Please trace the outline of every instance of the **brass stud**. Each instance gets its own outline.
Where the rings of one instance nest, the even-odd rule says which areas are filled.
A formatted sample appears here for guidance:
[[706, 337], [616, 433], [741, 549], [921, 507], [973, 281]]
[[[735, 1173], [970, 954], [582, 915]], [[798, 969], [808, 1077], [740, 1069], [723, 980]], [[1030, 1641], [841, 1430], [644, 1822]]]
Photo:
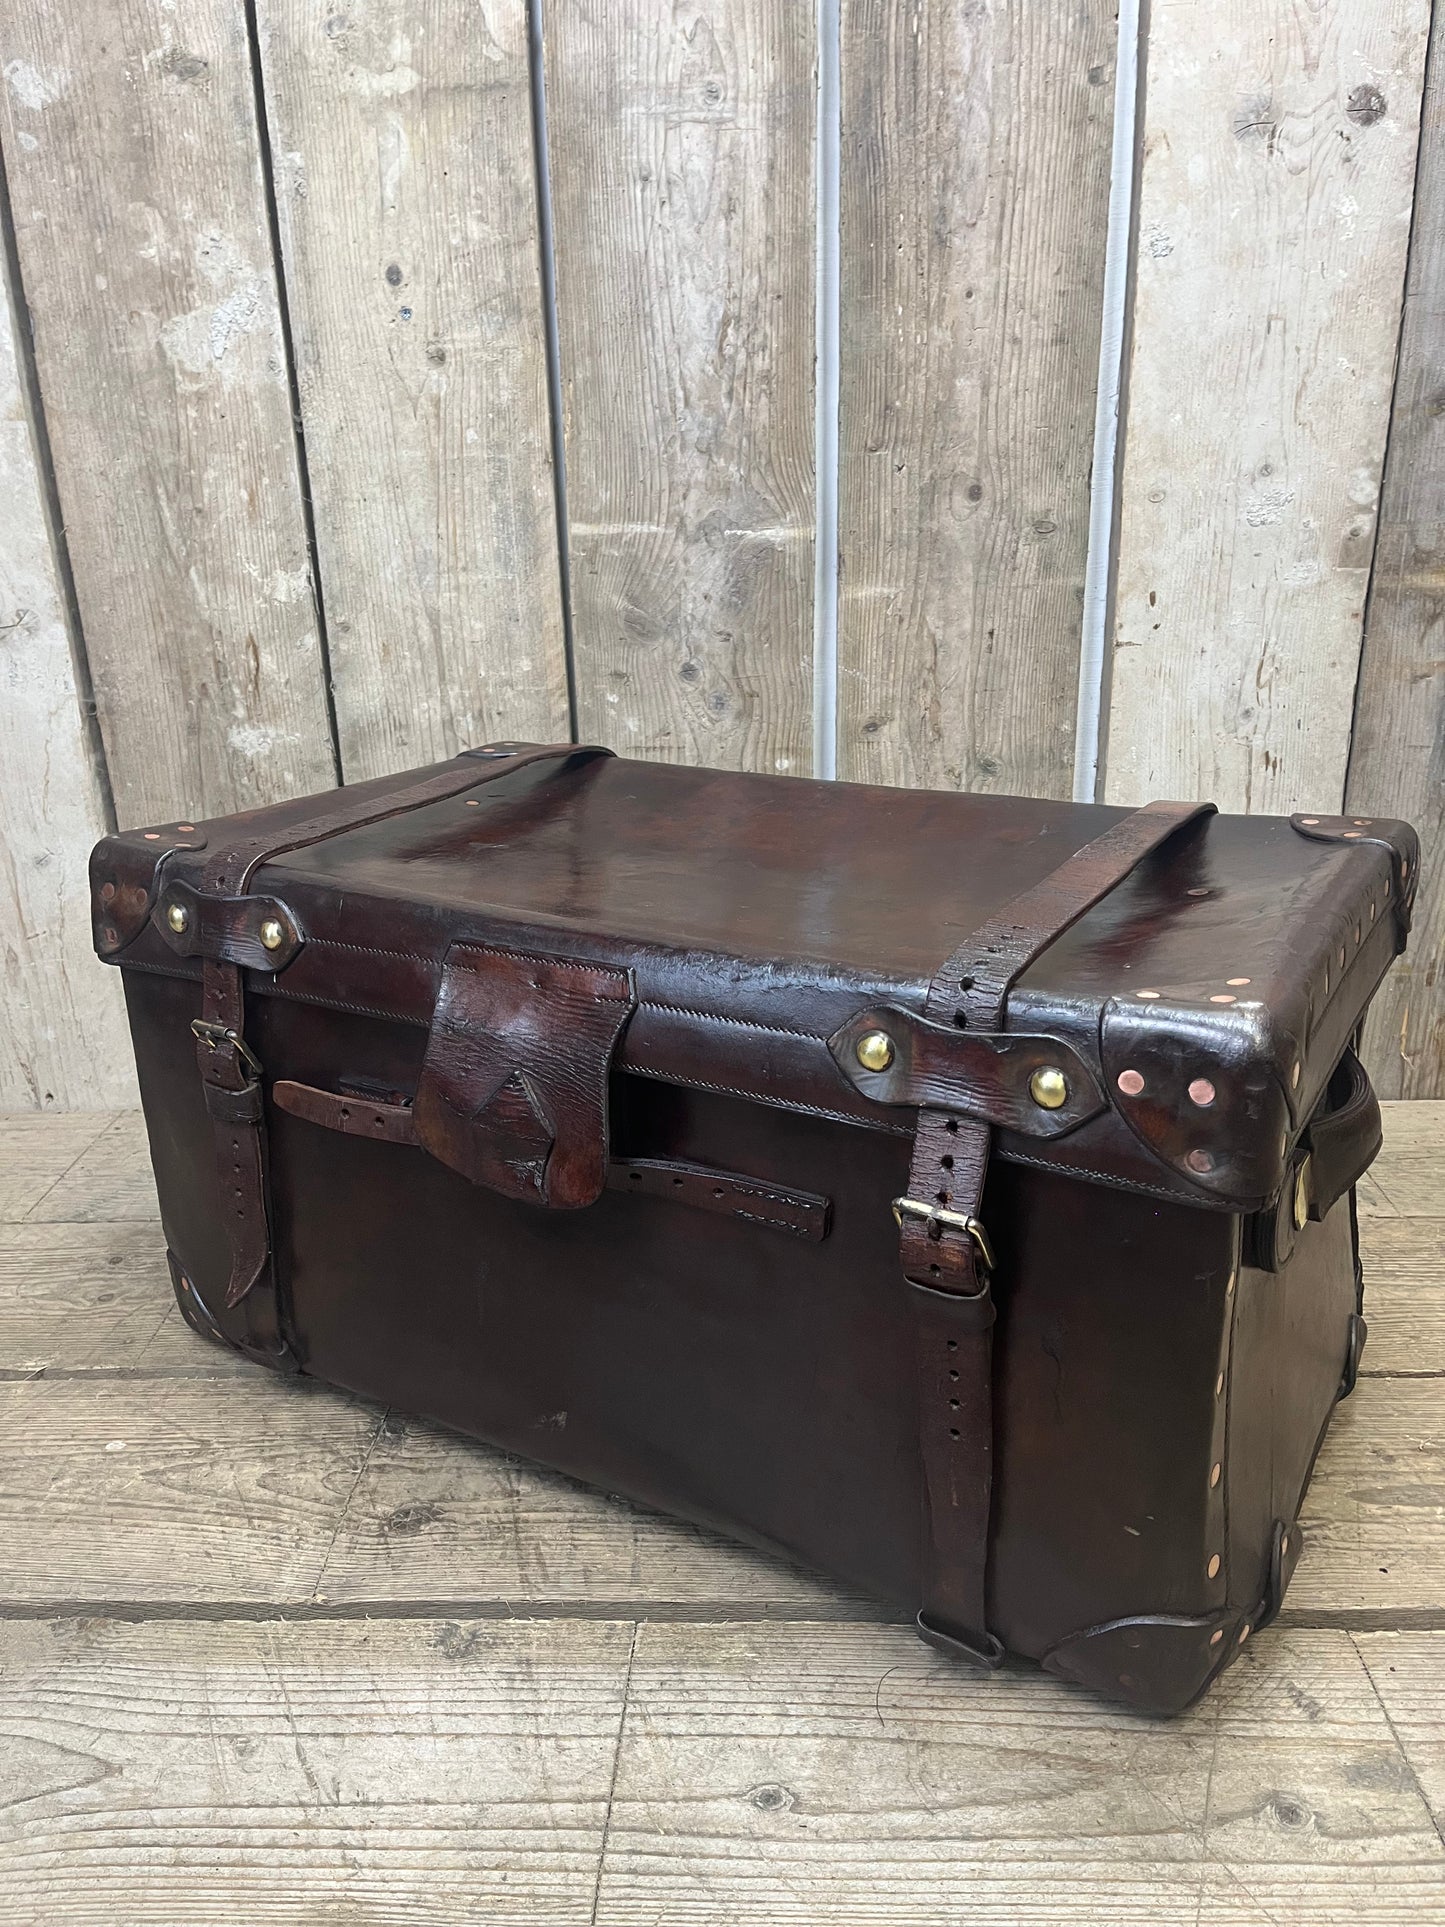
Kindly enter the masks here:
[[1057, 1067], [1045, 1066], [1034, 1071], [1029, 1080], [1029, 1091], [1035, 1103], [1048, 1110], [1057, 1110], [1066, 1103], [1069, 1095], [1067, 1082], [1062, 1072]]
[[172, 902], [167, 907], [166, 920], [170, 930], [179, 935], [184, 934], [189, 927], [190, 919], [189, 910], [180, 902]]
[[1207, 1577], [1212, 1580], [1218, 1576], [1221, 1566], [1221, 1557], [1216, 1552], [1209, 1560], [1207, 1568]]
[[855, 1054], [860, 1065], [867, 1070], [874, 1072], [885, 1072], [894, 1061], [895, 1049], [892, 1039], [885, 1031], [870, 1031], [861, 1037], [855, 1047]]
[[262, 946], [268, 951], [274, 952], [282, 946], [285, 940], [285, 930], [280, 921], [274, 918], [266, 918], [260, 925], [258, 935]]

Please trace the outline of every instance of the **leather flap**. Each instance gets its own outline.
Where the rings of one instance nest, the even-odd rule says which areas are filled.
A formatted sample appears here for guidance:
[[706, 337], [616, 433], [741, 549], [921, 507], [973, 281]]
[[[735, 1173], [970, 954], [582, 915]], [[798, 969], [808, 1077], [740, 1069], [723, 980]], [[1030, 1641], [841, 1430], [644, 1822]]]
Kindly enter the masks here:
[[606, 1186], [609, 1151], [608, 1086], [613, 1052], [636, 1002], [630, 970], [484, 945], [455, 943], [448, 951], [413, 1113], [417, 1140], [430, 1153], [471, 1180], [516, 1200], [569, 1209], [592, 1204]]

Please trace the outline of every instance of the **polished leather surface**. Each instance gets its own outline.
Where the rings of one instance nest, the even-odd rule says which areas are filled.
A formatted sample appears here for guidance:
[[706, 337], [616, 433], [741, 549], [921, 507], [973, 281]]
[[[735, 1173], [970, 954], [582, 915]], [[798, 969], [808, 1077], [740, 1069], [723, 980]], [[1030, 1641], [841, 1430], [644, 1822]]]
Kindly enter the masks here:
[[[640, 1072], [830, 1116], [912, 1125], [856, 1090], [827, 1049], [827, 1038], [873, 1000], [921, 1011], [933, 972], [971, 930], [1126, 813], [1098, 806], [736, 776], [597, 757], [560, 773], [548, 764], [503, 776], [472, 802], [461, 796], [324, 841], [269, 864], [254, 885], [284, 900], [308, 932], [301, 954], [263, 991], [430, 1022], [446, 948], [455, 940], [500, 942], [632, 969], [639, 1005], [621, 1048], [621, 1063]], [[1292, 1139], [1302, 1127], [1395, 951], [1394, 894], [1416, 847], [1406, 826], [1373, 822], [1365, 841], [1302, 834], [1284, 820], [1217, 816], [1185, 833], [1081, 919], [1028, 969], [1009, 996], [1009, 1030], [1064, 1039], [1103, 1078], [1099, 1027], [1147, 1002], [1151, 1034], [1168, 1053], [1176, 1116], [1195, 1123], [1184, 1092], [1199, 1075], [1214, 1081], [1224, 1103], [1246, 1064], [1280, 1091]], [[1279, 1186], [1290, 1155], [1239, 1087], [1233, 1122], [1239, 1160], [1199, 1174], [1186, 1162], [1195, 1142], [1142, 1137], [1106, 1082], [1111, 1108], [1047, 1145], [1004, 1129], [997, 1153], [1223, 1208], [1254, 1207]], [[155, 850], [134, 833], [99, 845], [93, 864], [98, 922], [104, 886], [124, 894], [155, 866]], [[135, 968], [183, 969], [156, 932], [145, 927], [120, 953]], [[199, 877], [203, 857], [178, 849], [166, 856], [165, 875]], [[258, 813], [268, 828], [315, 814], [315, 802]]]
[[[536, 764], [252, 867], [228, 861], [326, 813], [314, 800], [191, 833], [200, 848], [134, 833], [104, 841], [93, 863], [98, 923], [127, 909], [102, 952], [122, 960], [166, 1237], [188, 1321], [267, 1364], [306, 1371], [536, 1457], [600, 1486], [787, 1552], [911, 1611], [928, 1602], [930, 1494], [987, 1486], [988, 1562], [981, 1582], [938, 1547], [946, 1616], [1132, 1703], [1167, 1711], [1194, 1696], [1272, 1609], [1299, 1544], [1293, 1517], [1358, 1331], [1350, 1196], [1305, 1223], [1271, 1271], [1254, 1265], [1255, 1228], [1318, 1141], [1333, 1186], [1370, 1152], [1370, 1105], [1335, 1067], [1395, 944], [1414, 855], [1407, 835], [1306, 837], [1286, 823], [1217, 817], [1188, 827], [1032, 962], [990, 1025], [1067, 1042], [1097, 1080], [1108, 1107], [1056, 1139], [1000, 1130], [976, 1169], [921, 1134], [923, 1149], [975, 1203], [998, 1251], [988, 1295], [992, 1414], [974, 1440], [953, 1416], [960, 1307], [900, 1255], [891, 1203], [906, 1191], [916, 1108], [867, 1098], [840, 1070], [826, 1040], [876, 1003], [923, 1015], [941, 959], [1123, 813], [1070, 805], [896, 793], [661, 768], [581, 755]], [[278, 971], [177, 957], [153, 917], [175, 884], [282, 902], [305, 941]], [[264, 1150], [252, 1184], [267, 1199], [264, 1286], [237, 1298], [230, 1176], [211, 1148], [226, 1127]], [[534, 959], [535, 992], [501, 973], [455, 1027], [466, 1061], [439, 1065], [437, 1008], [457, 946]], [[549, 1028], [543, 976], [580, 966], [628, 994], [621, 1023], [588, 1039], [585, 1011]], [[188, 1026], [243, 994], [245, 1041], [263, 1072], [207, 1079]], [[703, 1205], [701, 1172], [798, 1204], [799, 1226]], [[586, 1110], [586, 1204], [547, 1197], [546, 1165]], [[425, 1096], [429, 1052], [457, 1119], [424, 1150], [397, 1121]], [[381, 1126], [333, 1129], [298, 1088], [374, 1109]], [[1186, 1084], [1218, 1077], [1215, 1139], [1193, 1133]], [[1243, 1174], [1211, 1187], [1188, 1152], [1235, 1145]], [[1120, 1086], [1133, 1047], [1152, 1051], [1139, 1093]], [[386, 783], [348, 794], [347, 807], [385, 806]], [[507, 1195], [505, 1172], [531, 1164], [542, 1178]], [[808, 1199], [832, 1203], [806, 1233]]]

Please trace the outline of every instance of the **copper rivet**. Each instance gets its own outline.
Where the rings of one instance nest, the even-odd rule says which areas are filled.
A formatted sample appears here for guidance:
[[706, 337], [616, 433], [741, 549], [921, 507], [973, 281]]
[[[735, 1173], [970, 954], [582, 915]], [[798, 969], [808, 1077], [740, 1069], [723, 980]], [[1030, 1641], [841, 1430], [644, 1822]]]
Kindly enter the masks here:
[[1214, 1102], [1216, 1095], [1216, 1088], [1208, 1078], [1196, 1078], [1188, 1085], [1188, 1094], [1192, 1102], [1199, 1107], [1207, 1107]]
[[1127, 1096], [1138, 1096], [1144, 1090], [1145, 1081], [1141, 1073], [1133, 1069], [1127, 1069], [1118, 1074], [1117, 1085], [1120, 1091]]
[[1209, 1000], [1211, 1003], [1229, 1005], [1237, 1001], [1234, 995], [1226, 993], [1218, 993], [1210, 996]]
[[182, 833], [190, 833], [194, 831], [195, 826], [190, 823], [182, 823], [177, 826]]
[[269, 951], [279, 950], [285, 939], [285, 931], [283, 926], [276, 918], [266, 918], [260, 925], [258, 935], [262, 946]]
[[157, 832], [148, 832], [144, 834], [145, 840], [161, 840], [161, 835]]
[[1248, 977], [1242, 976], [1236, 976], [1226, 980], [1230, 986], [1248, 986], [1252, 980]]
[[1250, 1635], [1250, 1627], [1247, 1622], [1241, 1627], [1238, 1637], [1237, 1643], [1242, 1646]]
[[113, 881], [107, 881], [101, 886], [100, 896], [102, 901], [108, 903], [113, 899], [116, 893], [116, 887]]
[[1281, 1536], [1281, 1553], [1284, 1554], [1288, 1552], [1289, 1548], [1289, 1536], [1286, 1534]]
[[855, 1047], [855, 1054], [860, 1065], [869, 1071], [884, 1072], [893, 1062], [895, 1053], [893, 1041], [886, 1032], [879, 1030], [866, 1033], [858, 1041]]
[[1143, 999], [1154, 1000], [1160, 998], [1161, 994], [1158, 990], [1152, 989], [1144, 989], [1135, 993], [1137, 997]]
[[1326, 972], [1324, 978], [1323, 990], [1325, 995], [1328, 995], [1330, 988], [1330, 977], [1328, 972]]
[[1069, 1095], [1067, 1082], [1062, 1071], [1052, 1066], [1043, 1066], [1033, 1072], [1029, 1081], [1030, 1094], [1036, 1104], [1048, 1110], [1057, 1110], [1066, 1103]]
[[1315, 817], [1302, 817], [1300, 820], [1304, 825], [1313, 827], [1318, 825], [1319, 819]]
[[1231, 1271], [1228, 1277], [1226, 1285], [1226, 1296], [1232, 1295], [1235, 1289], [1237, 1281], [1237, 1271]]
[[1343, 835], [1346, 840], [1359, 840], [1361, 835], [1359, 831], [1353, 830], [1343, 832]]
[[1216, 1398], [1221, 1395], [1224, 1388], [1224, 1374], [1221, 1372], [1216, 1378], [1215, 1392]]
[[1186, 1156], [1185, 1162], [1188, 1167], [1197, 1173], [1206, 1174], [1214, 1169], [1214, 1156], [1206, 1149], [1198, 1148], [1190, 1151]]
[[1218, 1486], [1222, 1473], [1222, 1465], [1217, 1462], [1212, 1466], [1209, 1480], [1210, 1488], [1213, 1489]]
[[1209, 1641], [1210, 1646], [1217, 1646], [1222, 1642], [1224, 1635], [1223, 1629], [1219, 1628], [1211, 1633]]
[[167, 907], [166, 920], [171, 930], [177, 934], [184, 934], [189, 925], [189, 913], [185, 906], [178, 902], [173, 902]]
[[1339, 952], [1339, 963], [1342, 970], [1345, 966], [1347, 957], [1346, 949], [1342, 946]]
[[1188, 889], [1186, 893], [1189, 897], [1197, 898], [1201, 898], [1206, 896], [1210, 893], [1206, 887], [1197, 887]]
[[1369, 907], [1369, 912], [1370, 922], [1373, 923], [1376, 919], [1377, 913], [1376, 904], [1372, 901]]
[[1299, 1084], [1301, 1073], [1301, 1063], [1297, 1059], [1292, 1066], [1290, 1076], [1291, 1088], [1297, 1088]]
[[1217, 1577], [1221, 1567], [1221, 1560], [1220, 1555], [1216, 1553], [1209, 1560], [1207, 1568], [1207, 1576], [1211, 1579]]
[[466, 802], [466, 807], [480, 807], [480, 801], [477, 799], [468, 799]]
[[1369, 827], [1371, 819], [1352, 819], [1358, 827]]
[[1357, 945], [1361, 942], [1362, 934], [1362, 927], [1357, 923], [1354, 930], [1354, 941]]
[[1401, 868], [1401, 873], [1402, 879], [1408, 878], [1410, 871], [1410, 866], [1408, 861], [1402, 859]]

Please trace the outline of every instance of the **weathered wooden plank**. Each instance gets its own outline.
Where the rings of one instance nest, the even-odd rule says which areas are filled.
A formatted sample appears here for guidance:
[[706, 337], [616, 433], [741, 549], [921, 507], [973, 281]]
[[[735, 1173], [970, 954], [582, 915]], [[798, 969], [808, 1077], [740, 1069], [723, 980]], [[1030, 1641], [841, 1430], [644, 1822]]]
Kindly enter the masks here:
[[521, 1610], [532, 1604], [669, 1601], [685, 1607], [723, 1602], [754, 1613], [777, 1608], [825, 1616], [849, 1608], [833, 1589], [786, 1565], [596, 1493], [534, 1467], [315, 1385], [254, 1371], [239, 1377], [135, 1379], [41, 1378], [0, 1385], [0, 1600], [40, 1602], [182, 1601], [194, 1604], [419, 1601]]
[[1429, 0], [1329, 0], [1301, 9], [1156, 0], [1149, 10], [1138, 255], [1123, 471], [1106, 792], [1113, 802], [1195, 794], [1236, 810], [1340, 807], [1402, 294]]
[[[340, 1393], [258, 1374], [210, 1379], [36, 1379], [0, 1386], [0, 1597], [43, 1602], [178, 1599], [196, 1602], [470, 1602], [480, 1607], [665, 1602], [684, 1611], [703, 1605], [822, 1618], [877, 1610], [788, 1565], [577, 1486], [561, 1477], [399, 1416], [383, 1416]], [[1434, 1610], [1445, 1595], [1445, 1379], [1366, 1378], [1335, 1420], [1303, 1517], [1308, 1548], [1288, 1596], [1287, 1614], [1357, 1613], [1373, 1624], [1390, 1611]]]
[[1407, 1764], [1440, 1821], [1445, 1822], [1445, 1640], [1439, 1635], [1412, 1633], [1352, 1634], [1352, 1639], [1391, 1722]]
[[263, 0], [258, 8], [279, 210], [344, 774], [352, 781], [426, 763], [490, 739], [565, 740], [568, 720], [538, 241], [525, 0], [501, 0], [483, 11], [394, 0], [339, 11], [329, 0]]
[[1438, 1611], [1445, 1600], [1445, 1378], [1361, 1378], [1353, 1396], [1337, 1409], [1302, 1514], [1306, 1548], [1286, 1596], [1285, 1617], [1320, 1612], [1380, 1617], [1394, 1611]]
[[85, 862], [91, 845], [106, 829], [103, 778], [81, 710], [65, 603], [38, 455], [32, 393], [23, 373], [20, 329], [29, 329], [28, 315], [0, 264], [0, 767], [0, 1007], [0, 1108], [87, 1110], [134, 1102], [135, 1091], [119, 985], [94, 967], [89, 952]]
[[200, 1376], [253, 1374], [256, 1366], [194, 1334], [181, 1317], [172, 1292], [159, 1223], [152, 1221], [134, 1224], [38, 1223], [0, 1226], [0, 1373], [55, 1371], [133, 1372], [154, 1375], [177, 1372]]
[[1405, 817], [1421, 832], [1425, 859], [1409, 951], [1388, 976], [1366, 1031], [1366, 1058], [1382, 1092], [1397, 1097], [1445, 1097], [1445, 990], [1438, 963], [1445, 948], [1445, 720], [1445, 405], [1441, 391], [1439, 346], [1445, 326], [1445, 10], [1436, 8], [1422, 123], [1410, 256], [1377, 542], [1367, 610], [1345, 802], [1352, 812]]
[[8, 1921], [170, 1927], [331, 1919], [396, 1924], [587, 1920], [591, 1913], [633, 1628], [626, 1624], [129, 1625], [95, 1621], [0, 1625], [0, 1910]]
[[[599, 1892], [598, 1921], [858, 1922], [1001, 1923], [1139, 1922], [1141, 1927], [1195, 1927], [1198, 1921], [1309, 1926], [1324, 1921], [1424, 1926], [1438, 1918], [1445, 1845], [1358, 1654], [1343, 1633], [1267, 1631], [1200, 1705], [1173, 1722], [1144, 1721], [1032, 1672], [964, 1676], [901, 1628], [807, 1626], [703, 1627], [645, 1624], [638, 1629]], [[1436, 1668], [1445, 1660], [1445, 1638], [1433, 1637]]]
[[1445, 1222], [1438, 1219], [1373, 1217], [1361, 1219], [1361, 1250], [1365, 1279], [1365, 1308], [1370, 1334], [1363, 1367], [1369, 1373], [1445, 1373]]
[[1441, 1162], [1445, 1155], [1445, 1103], [1386, 1101], [1381, 1107], [1384, 1126], [1384, 1148], [1359, 1187], [1361, 1217], [1378, 1216], [1445, 1218], [1445, 1194], [1440, 1185]]
[[810, 21], [783, 0], [741, 0], [706, 8], [648, 0], [621, 9], [605, 0], [543, 4], [567, 462], [575, 678], [581, 739], [606, 742], [629, 754], [723, 767], [808, 772], [811, 760], [814, 385], [814, 47]]
[[329, 785], [334, 769], [261, 174], [244, 12], [219, 0], [191, 0], [181, 16], [143, 0], [88, 1], [59, 9], [9, 8], [0, 21], [4, 140], [20, 259], [35, 323], [36, 355], [116, 808], [123, 823], [171, 819], [179, 812], [216, 813]]
[[1048, 795], [1070, 794], [1109, 185], [1116, 9], [1102, 0], [1013, 8], [960, 7], [951, 0], [843, 0], [840, 470], [839, 771], [856, 780]]
[[79, 1112], [75, 1113], [0, 1114], [0, 1223], [15, 1223], [26, 1217], [93, 1143], [108, 1130], [113, 1120], [103, 1114]]
[[128, 1111], [114, 1118], [80, 1153], [26, 1214], [31, 1221], [102, 1224], [155, 1223], [159, 1211], [144, 1124], [140, 1112]]

